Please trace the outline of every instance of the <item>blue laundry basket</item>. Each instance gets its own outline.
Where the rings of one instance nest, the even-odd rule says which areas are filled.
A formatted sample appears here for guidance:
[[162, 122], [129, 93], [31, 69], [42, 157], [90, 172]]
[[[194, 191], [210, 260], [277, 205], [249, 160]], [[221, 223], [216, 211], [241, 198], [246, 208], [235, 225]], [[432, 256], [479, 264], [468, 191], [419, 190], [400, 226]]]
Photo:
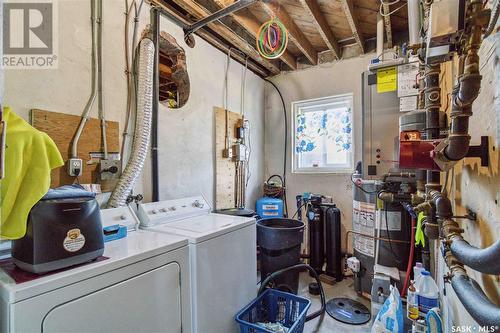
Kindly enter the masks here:
[[278, 322], [289, 329], [287, 333], [303, 333], [306, 315], [311, 303], [308, 299], [274, 289], [268, 289], [259, 296], [236, 315], [236, 321], [240, 324], [240, 333], [274, 333], [271, 331], [256, 324], [260, 322], [270, 322], [274, 323]]

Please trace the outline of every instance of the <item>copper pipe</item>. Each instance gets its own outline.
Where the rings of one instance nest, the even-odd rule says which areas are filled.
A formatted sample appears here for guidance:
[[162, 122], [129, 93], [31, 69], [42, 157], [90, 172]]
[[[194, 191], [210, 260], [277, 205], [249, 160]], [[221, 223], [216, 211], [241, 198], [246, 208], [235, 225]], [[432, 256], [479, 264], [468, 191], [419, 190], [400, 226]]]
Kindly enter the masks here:
[[405, 244], [409, 244], [411, 242], [407, 241], [399, 240], [385, 238], [368, 235], [360, 232], [355, 231], [351, 229], [346, 232], [345, 240], [346, 248], [346, 252], [348, 252], [349, 246], [349, 234], [354, 234], [358, 235], [372, 239], [395, 243]]

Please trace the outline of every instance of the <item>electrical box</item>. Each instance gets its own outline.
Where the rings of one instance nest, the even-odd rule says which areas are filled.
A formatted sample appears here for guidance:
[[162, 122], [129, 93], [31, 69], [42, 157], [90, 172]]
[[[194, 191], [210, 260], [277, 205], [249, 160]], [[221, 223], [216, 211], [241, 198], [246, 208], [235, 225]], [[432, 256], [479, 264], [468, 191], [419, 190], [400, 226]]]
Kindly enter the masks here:
[[429, 26], [427, 34], [426, 47], [426, 64], [432, 64], [450, 60], [452, 53], [455, 49], [455, 44], [461, 32], [464, 28], [464, 24], [465, 0], [442, 0], [437, 2], [432, 3], [430, 10], [429, 21]]
[[373, 74], [367, 71], [362, 74], [362, 161], [363, 167], [362, 174], [362, 178], [375, 180], [380, 179], [393, 168], [397, 167], [397, 148], [396, 143], [399, 139], [399, 127], [400, 103], [397, 90], [381, 93], [377, 93], [377, 82], [370, 79]]
[[83, 160], [78, 158], [70, 158], [67, 163], [67, 167], [68, 169], [67, 171], [69, 176], [73, 177], [77, 177], [81, 175], [83, 170]]

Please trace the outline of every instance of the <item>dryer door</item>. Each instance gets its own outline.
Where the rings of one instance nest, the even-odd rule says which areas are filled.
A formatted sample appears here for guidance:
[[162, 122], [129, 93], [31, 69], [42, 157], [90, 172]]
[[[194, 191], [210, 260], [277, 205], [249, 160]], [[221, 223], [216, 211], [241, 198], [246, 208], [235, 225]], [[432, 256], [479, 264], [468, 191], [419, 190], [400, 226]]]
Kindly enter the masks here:
[[181, 332], [180, 266], [176, 263], [171, 263], [134, 277], [130, 279], [61, 305], [51, 310], [44, 319], [42, 324], [43, 332], [163, 332], [173, 333]]

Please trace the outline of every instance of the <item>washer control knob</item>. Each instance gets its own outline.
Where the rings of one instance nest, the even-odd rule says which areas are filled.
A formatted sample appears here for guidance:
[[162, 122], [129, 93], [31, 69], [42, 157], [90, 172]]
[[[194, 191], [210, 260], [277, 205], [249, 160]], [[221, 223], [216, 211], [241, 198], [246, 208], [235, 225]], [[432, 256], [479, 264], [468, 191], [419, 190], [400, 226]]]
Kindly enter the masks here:
[[126, 215], [121, 215], [120, 218], [122, 220], [126, 220], [127, 219]]
[[157, 214], [159, 212], [155, 209], [153, 209], [151, 213], [153, 214]]
[[161, 207], [160, 212], [167, 212], [167, 209], [166, 208], [162, 208]]
[[172, 206], [168, 208], [170, 209], [168, 210], [172, 211], [176, 211], [178, 209], [174, 206]]

